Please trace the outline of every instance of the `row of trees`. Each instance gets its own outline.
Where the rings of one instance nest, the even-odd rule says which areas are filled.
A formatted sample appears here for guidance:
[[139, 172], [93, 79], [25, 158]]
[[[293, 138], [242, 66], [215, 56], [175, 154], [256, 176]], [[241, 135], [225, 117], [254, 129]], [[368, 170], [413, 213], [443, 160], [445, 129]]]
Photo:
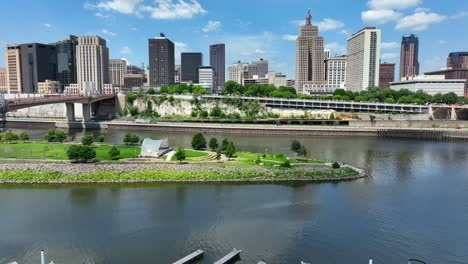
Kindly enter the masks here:
[[265, 97], [288, 98], [297, 98], [297, 94], [295, 88], [293, 87], [280, 86], [278, 88], [273, 85], [254, 85], [244, 86], [234, 81], [229, 81], [225, 83], [224, 88], [222, 92], [223, 95], [237, 95], [259, 97]]
[[[221, 156], [221, 154], [225, 154], [228, 159], [232, 158], [235, 154], [236, 152], [236, 148], [233, 141], [230, 141], [226, 138], [224, 138], [220, 145], [217, 139], [213, 137], [209, 140], [208, 146], [211, 151], [215, 152]], [[198, 133], [193, 136], [192, 141], [192, 148], [196, 150], [203, 150], [207, 149], [207, 143], [206, 139], [202, 133]]]
[[460, 98], [454, 93], [439, 94], [432, 96], [421, 91], [413, 92], [406, 89], [397, 90], [393, 90], [389, 88], [371, 88], [367, 91], [355, 92], [342, 89], [336, 89], [331, 99], [349, 101], [360, 101], [373, 102], [390, 103], [421, 104], [432, 103], [441, 103], [445, 104], [466, 103], [466, 99]]

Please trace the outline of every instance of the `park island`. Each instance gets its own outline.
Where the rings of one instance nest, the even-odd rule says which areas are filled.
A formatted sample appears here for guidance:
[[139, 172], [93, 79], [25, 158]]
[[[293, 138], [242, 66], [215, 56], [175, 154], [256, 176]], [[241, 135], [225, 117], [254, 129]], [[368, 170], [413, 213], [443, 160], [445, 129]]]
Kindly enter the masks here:
[[67, 134], [60, 130], [51, 130], [44, 136], [44, 140], [30, 140], [27, 133], [16, 134], [9, 132], [0, 134], [0, 184], [69, 184], [92, 183], [178, 183], [183, 182], [192, 183], [231, 182], [260, 183], [283, 182], [314, 182], [352, 180], [365, 177], [365, 171], [340, 162], [308, 158], [306, 147], [296, 140], [291, 142], [291, 151], [297, 155], [289, 157], [282, 153], [257, 153], [243, 152], [237, 149], [234, 142], [227, 139], [219, 140], [214, 137], [208, 140], [200, 133], [193, 136], [191, 150], [178, 147], [171, 147], [167, 139], [140, 139], [136, 134], [126, 133], [120, 145], [112, 145], [105, 143], [104, 135], [95, 138], [91, 135], [82, 136], [80, 143], [67, 141]]

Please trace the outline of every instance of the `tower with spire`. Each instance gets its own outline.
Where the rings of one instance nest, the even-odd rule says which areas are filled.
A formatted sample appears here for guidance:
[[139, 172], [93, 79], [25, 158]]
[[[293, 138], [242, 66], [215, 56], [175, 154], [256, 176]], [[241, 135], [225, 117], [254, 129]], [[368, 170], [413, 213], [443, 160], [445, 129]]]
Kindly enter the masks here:
[[300, 33], [296, 41], [296, 89], [299, 94], [304, 93], [304, 85], [324, 84], [325, 80], [324, 47], [324, 40], [322, 36], [320, 36], [318, 26], [312, 25], [312, 19], [311, 10], [309, 9], [305, 18], [306, 20], [306, 24], [300, 27]]

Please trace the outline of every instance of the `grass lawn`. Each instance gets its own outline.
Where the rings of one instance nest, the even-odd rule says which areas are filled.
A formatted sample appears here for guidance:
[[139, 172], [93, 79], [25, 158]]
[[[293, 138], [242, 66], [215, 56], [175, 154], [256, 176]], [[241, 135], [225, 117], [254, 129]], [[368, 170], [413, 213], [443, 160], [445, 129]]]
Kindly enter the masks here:
[[[38, 142], [28, 142], [26, 143], [0, 143], [0, 158], [8, 158], [31, 159], [43, 159], [66, 160], [68, 159], [66, 154], [69, 144]], [[116, 146], [121, 152], [120, 158], [130, 158], [140, 154], [140, 146]], [[108, 152], [113, 146], [103, 145], [92, 145], [95, 147], [97, 159], [104, 160], [110, 160]]]

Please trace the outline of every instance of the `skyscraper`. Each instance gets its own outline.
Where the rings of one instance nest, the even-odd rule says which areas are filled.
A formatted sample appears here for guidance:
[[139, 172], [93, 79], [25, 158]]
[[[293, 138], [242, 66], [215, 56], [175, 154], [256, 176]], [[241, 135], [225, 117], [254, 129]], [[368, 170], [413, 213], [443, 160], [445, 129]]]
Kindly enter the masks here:
[[7, 48], [8, 73], [10, 81], [13, 86], [11, 88], [11, 93], [38, 93], [38, 82], [43, 82], [46, 80], [56, 80], [57, 61], [56, 50], [55, 46], [37, 43], [28, 43], [30, 44], [25, 44], [9, 46]]
[[346, 83], [347, 89], [353, 91], [361, 91], [366, 90], [371, 87], [377, 87], [379, 83], [380, 54], [381, 36], [381, 30], [374, 27], [366, 27], [351, 36], [347, 41], [347, 60]]
[[57, 75], [56, 80], [60, 82], [62, 86], [68, 85], [73, 83], [77, 83], [76, 55], [76, 47], [78, 43], [78, 37], [71, 35], [69, 35], [67, 39], [51, 44], [56, 46], [57, 60]]
[[385, 88], [389, 88], [390, 87], [390, 83], [395, 81], [395, 64], [393, 63], [382, 63], [381, 62], [380, 67], [379, 87]]
[[213, 67], [209, 66], [203, 66], [199, 67], [199, 84], [210, 92], [213, 93], [217, 93], [217, 91], [214, 91], [216, 87], [215, 88], [216, 78], [216, 73]]
[[406, 35], [402, 37], [401, 49], [400, 64], [400, 79], [402, 79], [419, 75], [419, 63], [418, 59], [419, 47], [419, 40], [417, 36], [412, 34], [410, 35]]
[[76, 49], [77, 63], [77, 80], [78, 86], [81, 92], [90, 93], [97, 91], [102, 92], [104, 88], [104, 84], [109, 84], [109, 51], [106, 45], [106, 40], [98, 36], [82, 36], [78, 38], [78, 44]]
[[195, 52], [191, 52], [189, 53], [181, 53], [181, 81], [184, 82], [195, 83], [199, 83], [199, 67], [203, 65], [203, 57], [202, 53]]
[[163, 85], [173, 85], [175, 81], [175, 52], [174, 43], [170, 40], [166, 38], [164, 34], [161, 33], [159, 37], [153, 39], [149, 39], [149, 82], [150, 86], [157, 87]]
[[453, 52], [449, 54], [447, 61], [447, 68], [454, 69], [468, 69], [468, 52]]
[[123, 87], [124, 85], [124, 79], [125, 75], [127, 72], [127, 61], [122, 59], [112, 59], [110, 60], [109, 61], [109, 69], [110, 83], [114, 86], [119, 87]]
[[303, 93], [303, 86], [306, 84], [316, 84], [323, 83], [325, 79], [324, 58], [324, 41], [323, 37], [319, 35], [319, 28], [311, 24], [312, 18], [311, 13], [309, 8], [306, 18], [306, 24], [300, 28], [300, 33], [296, 41], [296, 87], [298, 93]]
[[21, 50], [20, 46], [16, 45], [12, 46], [7, 46], [6, 55], [7, 77], [8, 93], [12, 94], [21, 93], [22, 91], [22, 86], [21, 63], [21, 55], [20, 57]]
[[8, 93], [8, 86], [7, 69], [5, 68], [0, 68], [0, 91], [6, 93]]
[[325, 64], [326, 62], [326, 76], [327, 84], [331, 87], [336, 88], [344, 86], [344, 85], [346, 81], [346, 71], [347, 59], [346, 55], [342, 55], [342, 56], [331, 57], [326, 59]]
[[226, 76], [225, 69], [225, 44], [216, 44], [210, 46], [210, 66], [214, 69], [216, 76], [216, 78], [215, 85], [219, 87], [223, 87], [225, 82], [225, 74]]
[[264, 60], [262, 57], [260, 60], [256, 61], [252, 61], [248, 66], [248, 78], [253, 78], [254, 76], [255, 75], [262, 78], [265, 78], [269, 71], [269, 65], [268, 60]]

